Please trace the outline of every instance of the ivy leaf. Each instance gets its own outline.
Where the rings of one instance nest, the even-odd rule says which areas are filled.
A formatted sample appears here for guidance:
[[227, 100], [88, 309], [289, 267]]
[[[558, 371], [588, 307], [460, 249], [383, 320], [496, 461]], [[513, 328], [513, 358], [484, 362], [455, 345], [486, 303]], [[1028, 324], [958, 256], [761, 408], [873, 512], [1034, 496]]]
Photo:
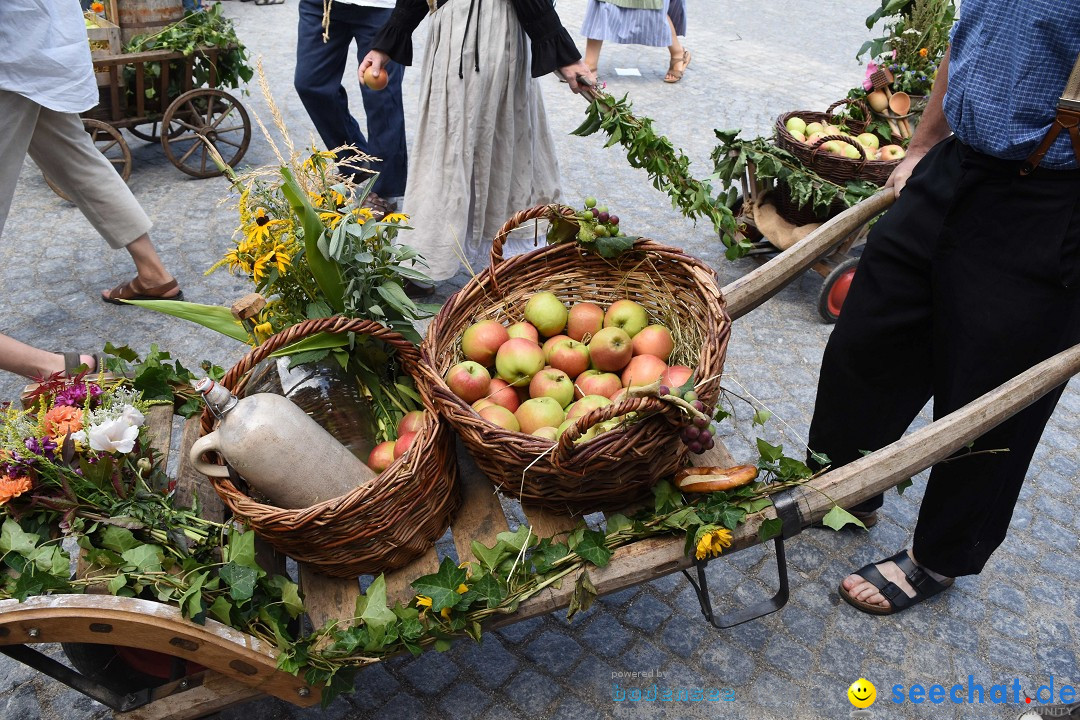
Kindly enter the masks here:
[[913, 479], [909, 478], [901, 482], [896, 486], [897, 494], [902, 495], [906, 489], [910, 488], [913, 484]]
[[752, 514], [772, 505], [771, 499], [767, 497], [754, 500], [750, 500], [738, 503], [737, 507], [742, 508], [748, 514]]
[[209, 614], [225, 625], [231, 625], [231, 612], [232, 606], [224, 596], [218, 596], [207, 610]]
[[865, 524], [849, 512], [839, 506], [834, 505], [830, 511], [826, 514], [822, 520], [823, 524], [835, 530], [839, 530], [848, 524], [853, 524], [866, 530]]
[[759, 528], [758, 537], [762, 543], [781, 534], [783, 529], [783, 522], [778, 518], [772, 518], [764, 520]]
[[542, 574], [546, 573], [553, 569], [553, 564], [558, 560], [568, 555], [570, 549], [567, 543], [558, 542], [554, 542], [549, 538], [544, 538], [533, 552], [531, 558], [534, 564], [535, 572]]
[[141, 544], [128, 529], [111, 525], [104, 530], [102, 536], [101, 545], [105, 548], [113, 551], [117, 553], [123, 553], [136, 547]]
[[240, 565], [233, 561], [229, 561], [219, 571], [219, 577], [229, 586], [231, 597], [238, 602], [251, 599], [253, 595], [256, 582], [258, 578], [258, 571], [253, 568]]
[[761, 438], [757, 438], [756, 442], [759, 453], [762, 459], [767, 462], [777, 462], [783, 455], [783, 446], [773, 446]]
[[587, 570], [583, 569], [576, 582], [574, 590], [571, 596], [567, 613], [567, 621], [572, 620], [573, 616], [579, 612], [588, 610], [593, 603], [597, 595], [597, 591], [590, 578]]
[[734, 530], [743, 520], [748, 512], [744, 509], [737, 506], [729, 505], [722, 509], [717, 518], [717, 523], [725, 527], [730, 530]]
[[825, 453], [811, 452], [810, 457], [811, 461], [823, 468], [831, 465], [831, 459]]
[[125, 587], [127, 583], [127, 577], [125, 574], [121, 573], [112, 578], [107, 585], [107, 588], [111, 594], [115, 595], [119, 592], [121, 588]]
[[684, 504], [684, 500], [682, 495], [677, 488], [668, 481], [664, 480], [656, 484], [652, 490], [654, 497], [654, 509], [656, 513], [662, 513], [670, 511]]
[[614, 551], [605, 546], [606, 535], [601, 532], [587, 529], [583, 534], [581, 540], [574, 548], [574, 552], [583, 559], [599, 567], [603, 567], [607, 565]]
[[365, 646], [365, 650], [374, 650], [383, 648], [388, 628], [397, 621], [397, 616], [387, 607], [386, 598], [386, 584], [384, 575], [380, 574], [368, 588], [365, 594], [357, 597], [356, 604], [356, 616], [362, 620], [368, 631], [368, 642]]
[[625, 529], [630, 529], [633, 525], [632, 521], [620, 512], [607, 517], [606, 524], [606, 533], [610, 535]]
[[121, 553], [121, 557], [128, 565], [132, 565], [142, 573], [161, 572], [162, 568], [161, 563], [164, 558], [164, 551], [160, 546], [152, 544], [141, 544], [136, 547]]
[[778, 463], [779, 467], [779, 474], [783, 479], [792, 480], [808, 479], [814, 474], [804, 462], [785, 456], [780, 458]]
[[244, 567], [260, 570], [255, 558], [255, 532], [249, 530], [243, 533], [234, 531], [230, 532], [230, 539], [227, 546], [226, 561]]
[[597, 252], [601, 257], [608, 258], [613, 258], [633, 247], [636, 238], [626, 235], [612, 237], [610, 236], [605, 237], [599, 236], [595, 238], [595, 245]]
[[304, 607], [303, 602], [299, 595], [299, 588], [297, 584], [291, 581], [286, 577], [278, 575], [274, 575], [269, 580], [269, 585], [279, 590], [281, 594], [281, 600], [283, 605], [291, 617], [295, 618], [304, 612]]
[[474, 555], [480, 563], [481, 567], [485, 568], [489, 572], [493, 571], [497, 566], [511, 554], [509, 545], [503, 541], [497, 541], [493, 548], [488, 548], [478, 541], [474, 540], [471, 544], [471, 548]]
[[0, 553], [14, 552], [21, 555], [26, 555], [34, 549], [40, 539], [38, 535], [24, 532], [19, 524], [11, 518], [6, 518], [0, 530]]
[[755, 412], [751, 423], [754, 425], [764, 426], [768, 420], [772, 417], [773, 413], [771, 411], [764, 409], [760, 409]]
[[532, 531], [531, 527], [525, 525], [521, 525], [513, 532], [508, 531], [497, 534], [496, 539], [506, 543], [515, 554], [520, 552], [527, 545], [530, 547], [535, 546], [539, 541], [539, 537]]
[[104, 353], [110, 355], [117, 357], [127, 362], [137, 362], [139, 358], [138, 354], [127, 345], [119, 346], [114, 346], [111, 342], [107, 342], [104, 348]]
[[469, 584], [469, 594], [475, 594], [476, 598], [484, 601], [486, 607], [491, 608], [498, 606], [506, 597], [507, 590], [503, 582], [496, 577], [490, 574], [485, 574], [481, 576], [472, 579]]
[[[466, 571], [458, 566], [447, 556], [440, 565], [439, 569], [436, 573], [423, 576], [413, 581], [412, 586], [417, 594], [432, 598], [432, 612], [438, 612], [445, 608], [454, 606], [459, 601], [458, 587], [466, 581], [467, 575]], [[512, 535], [509, 533], [501, 533], [499, 538], [503, 535]]]

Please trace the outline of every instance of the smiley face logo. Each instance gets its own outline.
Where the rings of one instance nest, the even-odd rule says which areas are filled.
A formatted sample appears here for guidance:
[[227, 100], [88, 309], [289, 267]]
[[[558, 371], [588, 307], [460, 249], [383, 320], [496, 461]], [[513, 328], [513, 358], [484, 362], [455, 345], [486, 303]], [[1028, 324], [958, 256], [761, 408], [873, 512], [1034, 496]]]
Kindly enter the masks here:
[[860, 678], [848, 688], [847, 694], [849, 700], [855, 708], [863, 709], [867, 708], [875, 702], [876, 698], [876, 689], [874, 685], [864, 678]]

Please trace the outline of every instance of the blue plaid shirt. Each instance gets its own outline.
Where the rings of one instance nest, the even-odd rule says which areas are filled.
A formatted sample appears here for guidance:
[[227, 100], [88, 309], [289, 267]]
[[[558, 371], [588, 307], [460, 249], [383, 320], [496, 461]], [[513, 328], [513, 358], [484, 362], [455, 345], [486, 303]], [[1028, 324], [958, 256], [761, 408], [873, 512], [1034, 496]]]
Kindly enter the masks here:
[[[1011, 160], [1024, 160], [1043, 139], [1055, 116], [1057, 103], [1080, 50], [1080, 3], [1076, 0], [963, 0], [952, 36], [948, 90], [944, 99], [944, 113], [957, 138], [984, 154]], [[1066, 132], [1062, 132], [1045, 157], [1040, 166], [1059, 169], [1080, 167]]]

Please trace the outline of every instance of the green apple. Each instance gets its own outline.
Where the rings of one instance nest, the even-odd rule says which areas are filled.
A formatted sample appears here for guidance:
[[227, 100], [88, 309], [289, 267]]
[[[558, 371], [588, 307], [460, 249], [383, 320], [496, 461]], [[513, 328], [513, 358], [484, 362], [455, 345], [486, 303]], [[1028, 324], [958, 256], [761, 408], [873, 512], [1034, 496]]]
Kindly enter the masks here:
[[572, 402], [574, 395], [574, 384], [570, 377], [563, 371], [553, 368], [545, 368], [532, 377], [529, 386], [530, 398], [549, 397], [558, 401], [561, 407], [565, 407]]
[[588, 346], [590, 359], [595, 369], [607, 372], [619, 371], [627, 365], [633, 356], [632, 339], [626, 331], [617, 327], [606, 327], [594, 335]]
[[527, 386], [534, 376], [544, 368], [544, 354], [540, 346], [534, 342], [523, 338], [511, 338], [500, 347], [496, 355], [495, 365], [498, 376], [512, 386], [517, 387]]
[[535, 327], [543, 336], [548, 337], [560, 334], [566, 326], [568, 311], [566, 307], [552, 292], [542, 292], [533, 295], [527, 303], [524, 312], [525, 319]]
[[643, 306], [633, 301], [624, 299], [617, 301], [610, 306], [605, 314], [604, 323], [604, 328], [616, 327], [622, 329], [632, 338], [643, 329], [649, 325], [648, 313]]
[[824, 133], [824, 125], [819, 122], [811, 122], [805, 126], [804, 131], [803, 131], [808, 137], [816, 133]]
[[879, 140], [876, 135], [869, 133], [862, 133], [856, 137], [857, 142], [858, 142], [865, 147], [875, 150], [879, 149]]
[[550, 397], [540, 397], [531, 399], [523, 403], [514, 414], [523, 433], [531, 433], [542, 427], [556, 427], [564, 421], [565, 415], [563, 408], [558, 401]]
[[786, 121], [785, 126], [788, 131], [793, 134], [797, 133], [801, 134], [805, 132], [807, 125], [804, 120], [798, 117], [791, 117]]

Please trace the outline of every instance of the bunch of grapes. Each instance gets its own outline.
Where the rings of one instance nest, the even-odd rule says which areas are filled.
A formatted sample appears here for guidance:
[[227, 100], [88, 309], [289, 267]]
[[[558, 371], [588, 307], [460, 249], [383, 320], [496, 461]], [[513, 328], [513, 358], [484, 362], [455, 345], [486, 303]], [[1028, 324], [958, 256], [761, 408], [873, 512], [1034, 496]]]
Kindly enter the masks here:
[[582, 220], [595, 223], [594, 232], [598, 237], [612, 237], [625, 235], [619, 227], [619, 216], [610, 213], [607, 206], [597, 206], [597, 201], [595, 197], [587, 197], [584, 202], [585, 209], [580, 215]]
[[[714, 437], [717, 431], [717, 427], [707, 417], [695, 416], [691, 424], [685, 427], [680, 434], [680, 439], [686, 444], [690, 451], [696, 454], [700, 454], [714, 447], [715, 443]], [[699, 400], [696, 391], [690, 390], [682, 394], [682, 399], [688, 403], [696, 410], [701, 413], [706, 413], [706, 406]], [[662, 397], [671, 394], [671, 390], [666, 386], [661, 385], [658, 390], [658, 394]]]

